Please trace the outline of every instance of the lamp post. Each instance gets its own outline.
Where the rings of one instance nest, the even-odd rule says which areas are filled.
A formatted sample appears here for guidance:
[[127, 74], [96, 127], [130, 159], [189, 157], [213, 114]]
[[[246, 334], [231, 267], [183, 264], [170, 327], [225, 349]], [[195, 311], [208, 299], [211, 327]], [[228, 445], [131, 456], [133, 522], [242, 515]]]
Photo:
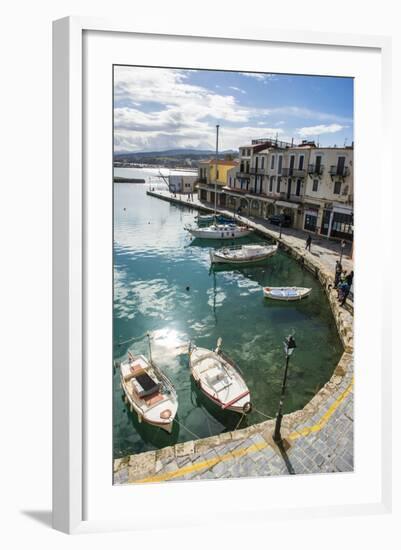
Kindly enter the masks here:
[[280, 222], [279, 225], [280, 230], [279, 231], [279, 237], [281, 240], [282, 234], [282, 222]]
[[342, 240], [341, 242], [341, 246], [340, 261], [340, 265], [342, 262], [342, 258], [344, 250], [346, 245], [345, 240]]
[[282, 410], [286, 388], [287, 379], [289, 362], [290, 357], [296, 347], [295, 339], [290, 335], [285, 339], [284, 344], [284, 349], [286, 360], [284, 374], [281, 391], [278, 413], [277, 414], [274, 434], [272, 439], [278, 444], [282, 442], [281, 433], [281, 424], [283, 415]]

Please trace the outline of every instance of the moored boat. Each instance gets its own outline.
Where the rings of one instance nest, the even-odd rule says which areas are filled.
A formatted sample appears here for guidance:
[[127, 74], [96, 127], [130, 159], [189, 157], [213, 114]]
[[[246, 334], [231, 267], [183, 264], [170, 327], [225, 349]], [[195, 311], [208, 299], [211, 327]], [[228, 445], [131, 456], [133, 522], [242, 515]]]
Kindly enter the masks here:
[[203, 393], [207, 397], [214, 403], [223, 410], [228, 410], [244, 414], [248, 414], [252, 409], [249, 390], [241, 374], [237, 365], [221, 351], [221, 339], [219, 339], [217, 347], [215, 351], [204, 348], [194, 346], [190, 346], [189, 353], [189, 364], [192, 375], [196, 384]]
[[235, 239], [247, 236], [253, 231], [252, 229], [234, 224], [213, 224], [205, 228], [196, 227], [192, 227], [188, 226], [184, 228], [195, 238], [212, 239], [220, 239], [218, 240], [227, 239]]
[[263, 292], [265, 297], [276, 300], [289, 301], [296, 301], [306, 297], [311, 293], [312, 289], [303, 287], [264, 287]]
[[215, 222], [219, 224], [232, 224], [233, 220], [222, 215], [220, 215], [214, 216], [214, 214], [210, 214], [208, 215], [200, 215], [195, 218], [199, 226], [200, 225]]
[[145, 422], [151, 425], [161, 428], [169, 433], [171, 433], [178, 406], [178, 402], [176, 392], [173, 385], [170, 381], [153, 362], [142, 355], [133, 355], [129, 350], [127, 359], [119, 365], [121, 385], [126, 397], [131, 412], [136, 412], [139, 422]]
[[278, 245], [247, 244], [249, 245], [241, 245], [221, 248], [216, 250], [210, 250], [210, 257], [212, 263], [246, 264], [260, 262], [271, 256], [277, 252]]

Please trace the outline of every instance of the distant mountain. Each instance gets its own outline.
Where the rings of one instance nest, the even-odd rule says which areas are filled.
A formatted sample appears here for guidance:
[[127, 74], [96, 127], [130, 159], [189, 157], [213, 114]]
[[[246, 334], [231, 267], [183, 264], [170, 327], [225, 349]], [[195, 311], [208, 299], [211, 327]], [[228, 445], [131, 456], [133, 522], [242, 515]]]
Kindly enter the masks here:
[[[125, 152], [115, 153], [114, 157], [117, 161], [117, 159], [126, 160], [150, 157], [158, 158], [163, 157], [187, 157], [210, 156], [215, 155], [215, 151], [211, 150], [202, 150], [189, 148], [183, 149], [173, 149], [161, 151], [154, 151], [132, 152]], [[219, 157], [229, 154], [234, 156], [237, 155], [237, 151], [231, 150], [219, 151]]]

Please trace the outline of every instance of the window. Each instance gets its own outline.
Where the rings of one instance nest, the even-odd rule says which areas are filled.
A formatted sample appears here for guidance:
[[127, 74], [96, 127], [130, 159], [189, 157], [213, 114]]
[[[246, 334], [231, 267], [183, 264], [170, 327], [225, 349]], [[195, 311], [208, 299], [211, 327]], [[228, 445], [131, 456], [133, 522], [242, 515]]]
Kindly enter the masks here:
[[[277, 180], [277, 193], [280, 193], [280, 187], [281, 181], [281, 177], [278, 177]], [[280, 158], [282, 158], [281, 156]]]
[[275, 155], [272, 155], [271, 160], [271, 169], [274, 169], [275, 161]]
[[229, 185], [231, 188], [232, 184], [232, 178], [233, 177], [229, 176]]
[[273, 191], [274, 177], [275, 176], [272, 176], [270, 177], [269, 192], [272, 192]]
[[282, 165], [283, 157], [281, 154], [278, 158], [278, 174], [281, 174], [282, 172]]
[[265, 159], [263, 155], [261, 158], [261, 170], [265, 169], [264, 168], [264, 161]]
[[301, 188], [301, 180], [299, 179], [297, 179], [296, 188], [296, 196], [300, 196]]
[[312, 190], [313, 192], [317, 192], [318, 191], [318, 187], [319, 181], [318, 179], [314, 179], [313, 182]]
[[303, 170], [304, 160], [304, 155], [301, 155], [299, 158], [299, 170]]
[[251, 152], [249, 148], [247, 151], [247, 156], [250, 156], [251, 154]]
[[336, 181], [334, 185], [334, 194], [340, 194], [341, 190], [341, 181]]

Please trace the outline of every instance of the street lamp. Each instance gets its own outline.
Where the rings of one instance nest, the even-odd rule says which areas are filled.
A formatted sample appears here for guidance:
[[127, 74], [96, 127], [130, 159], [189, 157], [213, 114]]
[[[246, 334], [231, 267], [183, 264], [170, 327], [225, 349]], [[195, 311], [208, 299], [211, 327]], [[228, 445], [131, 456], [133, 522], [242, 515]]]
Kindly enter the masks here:
[[340, 259], [340, 263], [341, 265], [343, 253], [346, 245], [345, 240], [342, 240], [341, 243], [341, 248]]
[[284, 344], [284, 349], [286, 361], [283, 380], [282, 384], [280, 400], [279, 404], [279, 408], [276, 419], [275, 429], [274, 433], [273, 438], [276, 443], [282, 443], [281, 432], [280, 434], [282, 418], [283, 417], [282, 410], [286, 388], [287, 379], [289, 362], [290, 357], [296, 347], [295, 339], [290, 335], [285, 339]]

